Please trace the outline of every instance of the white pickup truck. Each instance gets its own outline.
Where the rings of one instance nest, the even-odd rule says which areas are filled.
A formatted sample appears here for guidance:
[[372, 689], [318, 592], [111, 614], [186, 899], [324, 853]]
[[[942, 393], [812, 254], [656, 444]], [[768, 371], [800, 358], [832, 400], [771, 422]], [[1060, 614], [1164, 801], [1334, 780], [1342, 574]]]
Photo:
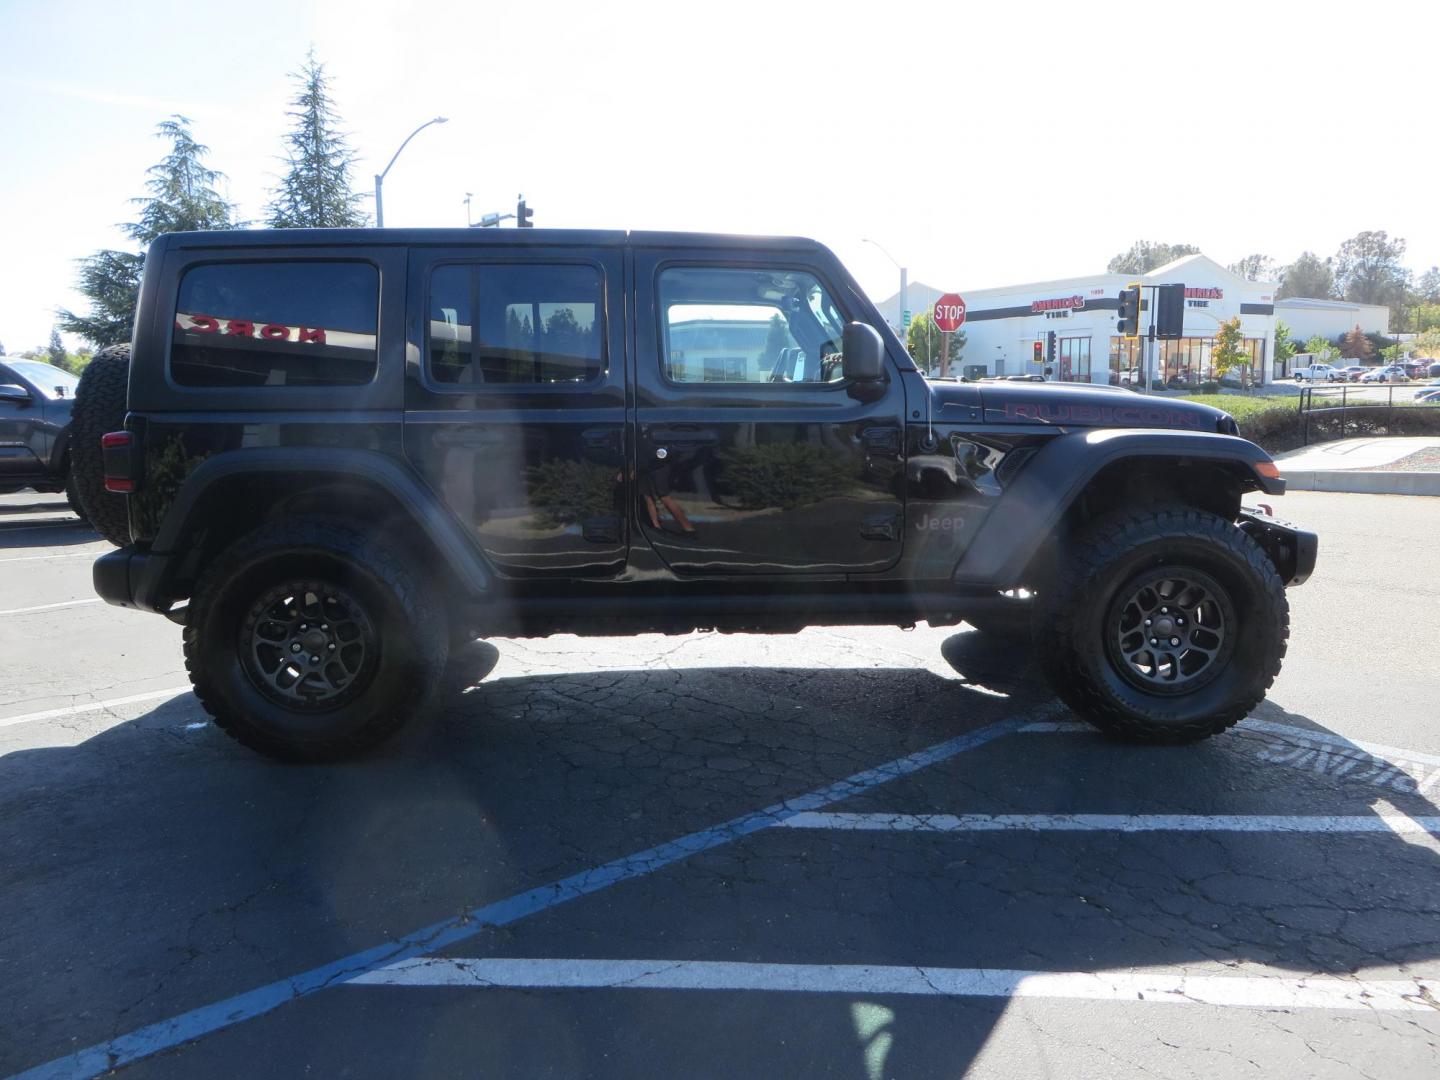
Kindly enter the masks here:
[[1296, 368], [1293, 373], [1294, 379], [1298, 382], [1341, 382], [1348, 381], [1347, 376], [1339, 369], [1327, 363], [1316, 363]]

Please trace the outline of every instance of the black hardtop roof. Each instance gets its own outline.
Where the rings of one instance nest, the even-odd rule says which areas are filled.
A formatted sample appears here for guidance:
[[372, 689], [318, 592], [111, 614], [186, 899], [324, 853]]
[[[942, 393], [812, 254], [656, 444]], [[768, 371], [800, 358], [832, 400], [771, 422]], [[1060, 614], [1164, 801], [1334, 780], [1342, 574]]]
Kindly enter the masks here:
[[740, 251], [751, 250], [824, 251], [824, 246], [809, 238], [689, 232], [491, 228], [338, 228], [330, 229], [246, 229], [171, 233], [156, 242], [180, 248], [384, 245], [485, 246], [555, 246], [689, 248]]

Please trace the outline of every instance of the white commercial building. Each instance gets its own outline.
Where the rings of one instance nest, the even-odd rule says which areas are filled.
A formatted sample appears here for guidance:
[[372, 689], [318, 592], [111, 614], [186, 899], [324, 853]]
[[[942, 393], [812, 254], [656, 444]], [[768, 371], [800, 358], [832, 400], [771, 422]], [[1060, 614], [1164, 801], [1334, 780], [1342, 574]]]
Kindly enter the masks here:
[[1359, 326], [1363, 333], [1374, 333], [1388, 337], [1390, 311], [1387, 306], [1332, 300], [1294, 297], [1274, 301], [1276, 318], [1288, 328], [1291, 337], [1301, 344], [1317, 334], [1332, 342]]
[[[952, 353], [950, 373], [973, 379], [996, 375], [1047, 374], [1054, 380], [1119, 385], [1138, 383], [1147, 366], [1152, 386], [1191, 386], [1214, 377], [1211, 359], [1215, 334], [1221, 324], [1238, 315], [1252, 381], [1268, 383], [1287, 374], [1273, 363], [1276, 283], [1249, 281], [1202, 254], [1187, 256], [1139, 276], [1109, 273], [996, 288], [959, 290], [966, 304], [965, 344], [957, 359]], [[1174, 340], [1134, 341], [1121, 338], [1115, 331], [1119, 293], [1131, 280], [1150, 285], [1181, 283], [1185, 286], [1184, 336]], [[895, 297], [881, 303], [882, 314], [898, 307]], [[924, 310], [915, 297], [917, 283], [911, 287], [911, 310]], [[1151, 311], [1142, 314], [1142, 326], [1148, 327]]]

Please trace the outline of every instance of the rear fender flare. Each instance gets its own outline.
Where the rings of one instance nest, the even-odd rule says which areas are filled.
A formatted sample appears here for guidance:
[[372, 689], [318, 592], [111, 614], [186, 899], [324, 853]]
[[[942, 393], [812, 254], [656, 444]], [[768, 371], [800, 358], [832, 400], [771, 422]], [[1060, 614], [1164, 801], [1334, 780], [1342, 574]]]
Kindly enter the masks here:
[[413, 473], [388, 456], [374, 451], [339, 448], [284, 448], [272, 447], [224, 451], [205, 460], [187, 477], [161, 522], [150, 551], [161, 556], [183, 556], [189, 540], [203, 524], [202, 511], [211, 497], [220, 495], [229, 483], [249, 476], [301, 476], [327, 483], [342, 482], [373, 487], [392, 499], [439, 553], [459, 582], [477, 597], [490, 591], [494, 579], [490, 568], [457, 521], [444, 509]]

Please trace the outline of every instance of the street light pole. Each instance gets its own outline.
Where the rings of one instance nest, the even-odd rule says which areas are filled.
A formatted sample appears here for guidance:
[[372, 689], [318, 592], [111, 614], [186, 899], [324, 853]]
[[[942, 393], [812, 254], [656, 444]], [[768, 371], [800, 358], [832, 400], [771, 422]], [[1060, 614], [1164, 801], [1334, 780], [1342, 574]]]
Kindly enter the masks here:
[[903, 266], [879, 243], [869, 238], [862, 238], [862, 242], [869, 243], [878, 249], [896, 266], [900, 273], [899, 304], [899, 310], [897, 321], [900, 335], [903, 341], [907, 328], [904, 321], [905, 313], [908, 309], [908, 269]]
[[420, 125], [403, 141], [383, 171], [375, 175], [375, 193], [376, 227], [384, 227], [383, 212], [382, 187], [385, 177], [393, 166], [401, 153], [411, 140], [423, 129], [434, 124], [444, 124], [449, 118], [441, 117], [436, 117]]

